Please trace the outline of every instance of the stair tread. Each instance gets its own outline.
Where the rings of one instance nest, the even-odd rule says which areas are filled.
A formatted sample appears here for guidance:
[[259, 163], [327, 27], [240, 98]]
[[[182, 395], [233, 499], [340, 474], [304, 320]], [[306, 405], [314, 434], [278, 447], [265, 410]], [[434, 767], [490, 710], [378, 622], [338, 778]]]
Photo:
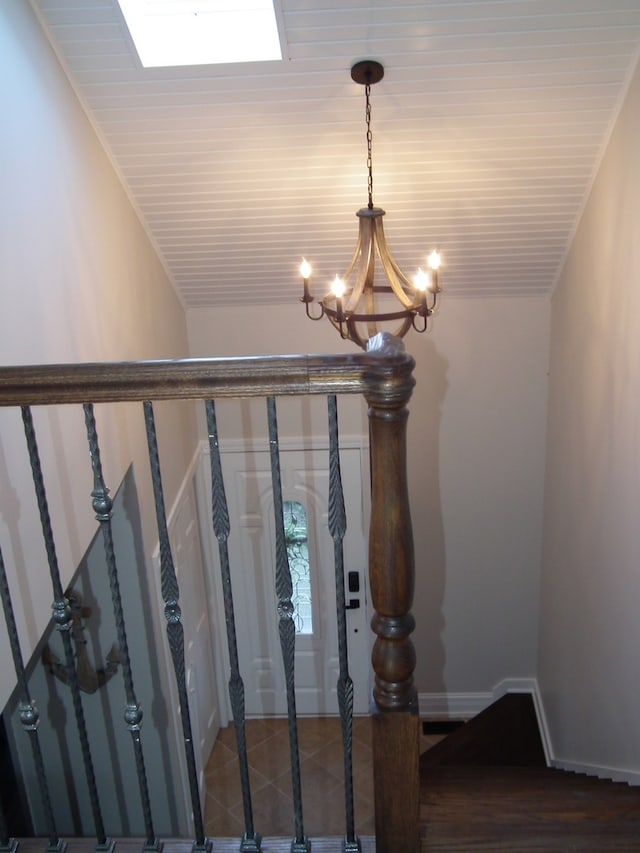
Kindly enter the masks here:
[[421, 824], [423, 828], [423, 850], [576, 850], [640, 850], [640, 790], [629, 786], [556, 770], [541, 771], [537, 768], [502, 768], [441, 766], [434, 768], [421, 782]]
[[640, 789], [624, 783], [546, 767], [532, 698], [521, 695], [502, 699], [423, 754], [420, 758], [422, 851], [454, 853], [465, 851], [593, 851], [640, 851]]
[[459, 791], [463, 793], [470, 788], [479, 791], [479, 796], [487, 796], [492, 792], [510, 791], [514, 797], [532, 791], [542, 799], [553, 798], [558, 791], [568, 792], [584, 798], [595, 797], [603, 799], [614, 798], [618, 801], [632, 803], [636, 808], [640, 807], [640, 788], [632, 787], [624, 783], [553, 769], [498, 767], [476, 767], [451, 765], [435, 767], [421, 778], [421, 790], [428, 791], [445, 786], [456, 786]]

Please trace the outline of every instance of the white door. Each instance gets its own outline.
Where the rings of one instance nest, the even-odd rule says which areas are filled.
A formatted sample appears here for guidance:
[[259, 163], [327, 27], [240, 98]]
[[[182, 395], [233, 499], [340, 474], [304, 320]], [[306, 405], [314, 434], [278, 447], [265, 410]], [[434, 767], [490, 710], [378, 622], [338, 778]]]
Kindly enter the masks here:
[[[222, 459], [230, 517], [229, 550], [241, 673], [245, 686], [247, 716], [283, 715], [287, 713], [284, 671], [280, 647], [275, 582], [275, 535], [270, 458], [268, 451], [223, 452]], [[309, 580], [301, 582], [302, 592], [296, 606], [296, 638], [295, 671], [297, 713], [311, 715], [338, 714], [337, 685], [339, 670], [334, 558], [334, 545], [328, 529], [328, 450], [281, 450], [282, 491], [288, 530], [306, 512], [306, 548], [308, 552]], [[346, 611], [350, 677], [354, 683], [354, 714], [368, 713], [371, 671], [370, 660], [371, 634], [368, 626], [366, 580], [367, 555], [362, 492], [361, 447], [340, 450], [342, 479], [348, 527], [344, 541], [345, 594], [347, 605], [354, 605]], [[299, 531], [289, 538], [290, 544], [305, 537]], [[295, 555], [289, 554], [295, 576]]]

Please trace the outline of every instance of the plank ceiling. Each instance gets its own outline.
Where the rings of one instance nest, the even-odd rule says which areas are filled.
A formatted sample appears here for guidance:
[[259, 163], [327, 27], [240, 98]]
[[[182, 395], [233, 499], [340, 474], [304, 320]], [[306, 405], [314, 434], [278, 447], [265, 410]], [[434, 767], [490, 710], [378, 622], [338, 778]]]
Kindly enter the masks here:
[[410, 275], [434, 245], [444, 254], [443, 280], [449, 295], [538, 294], [551, 290], [637, 57], [640, 43], [640, 0], [279, 0], [286, 56], [283, 62], [169, 69], [141, 68], [115, 0], [31, 0], [139, 209], [186, 307], [296, 301], [302, 288], [296, 268], [304, 254], [316, 269], [315, 289], [319, 291], [349, 262], [358, 233], [355, 212], [367, 202], [364, 90], [350, 79], [350, 66], [358, 59], [375, 58], [385, 66], [385, 77], [372, 90], [374, 202], [386, 210], [385, 230], [396, 259]]

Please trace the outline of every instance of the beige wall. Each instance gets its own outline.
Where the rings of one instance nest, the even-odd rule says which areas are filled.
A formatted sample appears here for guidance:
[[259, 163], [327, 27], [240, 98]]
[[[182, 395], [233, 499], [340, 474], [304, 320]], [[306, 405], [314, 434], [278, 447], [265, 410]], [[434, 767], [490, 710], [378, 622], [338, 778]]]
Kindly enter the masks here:
[[[5, 0], [0, 5], [0, 54], [4, 70], [0, 77], [0, 102], [4, 105], [0, 149], [2, 196], [0, 203], [0, 257], [2, 261], [2, 284], [0, 288], [0, 363], [10, 364], [187, 356], [185, 314], [147, 236], [27, 1]], [[51, 590], [37, 577], [45, 566], [37, 517], [30, 490], [19, 414], [2, 410], [0, 422], [0, 540], [17, 609], [21, 611], [23, 654], [28, 654], [50, 616]], [[69, 579], [97, 528], [90, 505], [91, 479], [81, 410], [60, 409], [35, 412], [58, 549], [58, 557], [64, 583]], [[103, 460], [108, 487], [115, 491], [133, 459], [141, 497], [148, 498], [148, 479], [143, 424], [138, 410], [128, 406], [115, 415], [98, 410], [98, 426], [103, 438]], [[181, 415], [164, 405], [159, 415], [161, 441], [173, 443], [166, 470], [167, 499], [170, 504], [196, 447], [192, 406]], [[148, 551], [156, 537], [152, 515], [147, 513], [143, 520]], [[10, 687], [8, 678], [1, 677], [2, 689]]]
[[636, 72], [586, 207], [552, 303], [551, 357], [539, 670], [541, 688], [555, 756], [560, 761], [635, 769], [640, 768], [640, 691], [638, 687], [640, 572], [640, 419], [639, 415], [640, 347], [640, 73]]
[[[415, 356], [417, 385], [410, 405], [409, 434], [410, 492], [416, 548], [417, 685], [421, 693], [489, 691], [503, 678], [535, 676], [537, 639], [549, 305], [547, 299], [447, 299], [445, 294], [432, 334], [406, 337], [407, 348]], [[303, 307], [299, 304], [257, 309], [194, 309], [186, 312], [193, 357], [262, 353], [334, 352], [351, 350], [324, 321], [315, 324], [305, 319]], [[280, 421], [282, 435], [293, 435], [302, 428], [319, 433], [327, 428], [324, 408], [301, 410], [289, 405]], [[357, 399], [343, 402], [341, 435], [367, 433], [366, 406]], [[240, 408], [230, 411], [221, 433], [236, 437], [248, 422], [251, 436], [264, 429], [263, 407], [248, 418]]]
[[491, 691], [501, 679], [535, 676], [536, 662], [548, 347], [548, 302], [545, 298], [445, 300], [431, 338], [413, 338], [409, 346], [417, 361], [415, 399], [412, 406], [409, 439], [412, 507], [417, 563], [416, 610], [419, 624], [416, 633], [419, 651], [418, 683], [421, 690], [450, 693]]

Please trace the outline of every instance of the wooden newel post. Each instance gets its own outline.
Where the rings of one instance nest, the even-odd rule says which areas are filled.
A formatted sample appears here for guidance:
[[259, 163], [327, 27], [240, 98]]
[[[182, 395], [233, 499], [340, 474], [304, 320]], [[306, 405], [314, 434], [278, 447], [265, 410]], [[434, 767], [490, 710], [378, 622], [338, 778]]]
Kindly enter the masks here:
[[376, 347], [370, 349], [380, 360], [370, 386], [365, 393], [369, 408], [372, 485], [372, 502], [369, 547], [369, 571], [373, 608], [372, 628], [376, 636], [372, 656], [375, 679], [372, 707], [376, 840], [376, 853], [413, 853], [419, 851], [419, 716], [416, 690], [414, 684], [415, 650], [410, 636], [415, 625], [411, 610], [414, 588], [414, 551], [407, 482], [406, 433], [408, 410], [406, 406], [415, 383], [412, 375], [414, 361], [404, 350], [401, 340], [383, 334]]

